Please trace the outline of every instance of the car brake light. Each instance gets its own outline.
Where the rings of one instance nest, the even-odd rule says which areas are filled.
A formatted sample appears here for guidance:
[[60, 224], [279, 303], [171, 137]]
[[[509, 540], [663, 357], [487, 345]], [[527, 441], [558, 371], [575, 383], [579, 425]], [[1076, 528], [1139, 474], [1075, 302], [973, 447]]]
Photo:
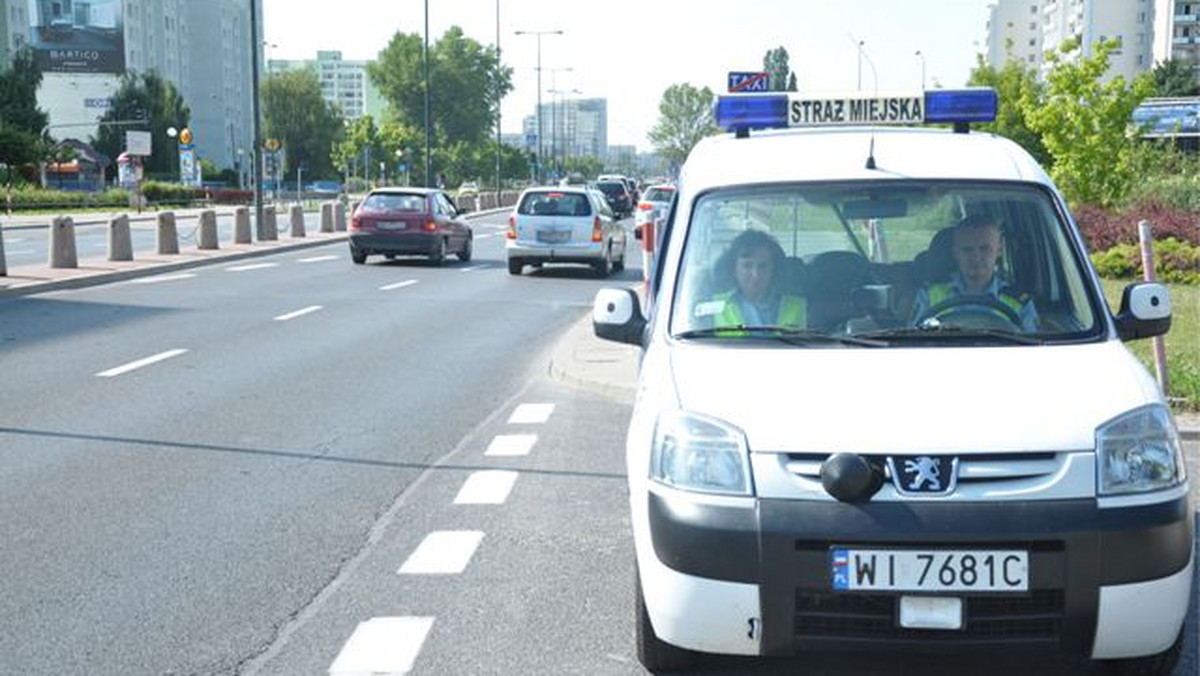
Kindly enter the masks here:
[[509, 226], [506, 235], [507, 239], [514, 240], [517, 238], [516, 227], [515, 215], [510, 215], [509, 220]]
[[637, 205], [639, 210], [647, 211], [653, 209], [653, 205], [648, 202], [641, 202]]
[[601, 220], [599, 216], [595, 216], [593, 224], [593, 229], [591, 238], [592, 242], [603, 242]]
[[425, 231], [430, 232], [435, 232], [437, 229], [437, 225], [436, 221], [432, 220], [427, 220], [424, 226]]
[[361, 222], [360, 218], [357, 214], [351, 217], [351, 224], [350, 226], [351, 230], [361, 230]]

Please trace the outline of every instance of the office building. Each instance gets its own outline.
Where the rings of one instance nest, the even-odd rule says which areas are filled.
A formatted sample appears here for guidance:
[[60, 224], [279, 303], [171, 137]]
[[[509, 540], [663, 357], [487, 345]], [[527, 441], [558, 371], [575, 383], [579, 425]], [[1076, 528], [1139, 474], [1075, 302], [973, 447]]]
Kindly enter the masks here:
[[353, 120], [369, 113], [378, 123], [386, 107], [384, 101], [367, 74], [368, 61], [343, 60], [341, 51], [318, 51], [316, 60], [291, 60], [271, 59], [268, 63], [268, 72], [275, 73], [307, 68], [313, 69], [319, 79], [323, 100], [338, 106], [345, 118]]
[[1200, 0], [1155, 0], [1153, 57], [1156, 63], [1171, 59], [1188, 61], [1195, 69], [1200, 69]]
[[1016, 61], [1028, 68], [1040, 68], [1042, 57], [1043, 25], [1039, 0], [1002, 0], [989, 7], [986, 42], [986, 62], [998, 71], [1009, 61]]
[[0, 0], [0, 57], [5, 65], [11, 63], [14, 53], [23, 46], [28, 45], [30, 28], [29, 19], [29, 5], [28, 0]]

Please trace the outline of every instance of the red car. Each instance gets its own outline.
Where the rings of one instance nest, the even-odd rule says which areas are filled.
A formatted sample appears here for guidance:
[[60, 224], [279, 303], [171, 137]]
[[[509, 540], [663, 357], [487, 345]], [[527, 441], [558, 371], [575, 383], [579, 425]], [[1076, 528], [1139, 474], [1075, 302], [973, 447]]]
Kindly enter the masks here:
[[422, 188], [379, 188], [371, 191], [353, 213], [350, 226], [349, 243], [352, 261], [356, 264], [364, 264], [368, 255], [381, 254], [390, 260], [399, 255], [424, 255], [436, 264], [441, 264], [450, 253], [465, 262], [471, 259], [473, 247], [473, 231], [465, 221], [459, 218], [460, 212], [442, 190]]

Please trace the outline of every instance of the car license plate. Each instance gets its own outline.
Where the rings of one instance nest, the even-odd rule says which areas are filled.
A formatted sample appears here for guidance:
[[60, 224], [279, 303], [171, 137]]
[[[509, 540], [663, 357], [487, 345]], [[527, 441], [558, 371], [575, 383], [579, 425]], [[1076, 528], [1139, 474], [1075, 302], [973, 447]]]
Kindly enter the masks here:
[[379, 228], [385, 230], [403, 230], [407, 228], [407, 224], [402, 221], [381, 221], [377, 223]]
[[834, 547], [830, 551], [831, 580], [834, 591], [932, 591], [1023, 592], [1028, 590], [1028, 553], [1020, 550], [920, 550], [864, 549]]
[[542, 230], [537, 232], [536, 238], [539, 243], [556, 244], [569, 242], [571, 235], [570, 231], [560, 231]]

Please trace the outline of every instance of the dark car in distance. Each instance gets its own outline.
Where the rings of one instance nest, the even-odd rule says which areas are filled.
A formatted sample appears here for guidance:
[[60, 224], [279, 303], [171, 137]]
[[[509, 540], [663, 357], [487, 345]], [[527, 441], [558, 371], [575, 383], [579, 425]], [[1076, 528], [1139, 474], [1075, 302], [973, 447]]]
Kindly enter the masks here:
[[355, 264], [364, 264], [368, 255], [381, 254], [390, 260], [400, 255], [427, 256], [434, 264], [441, 264], [448, 254], [454, 254], [463, 262], [471, 260], [473, 247], [473, 232], [470, 226], [459, 217], [460, 212], [442, 190], [423, 188], [381, 188], [370, 191], [351, 216], [349, 237], [351, 257]]
[[608, 181], [602, 180], [596, 183], [596, 187], [604, 196], [610, 208], [618, 218], [624, 218], [632, 214], [634, 207], [633, 200], [624, 181], [616, 180]]

